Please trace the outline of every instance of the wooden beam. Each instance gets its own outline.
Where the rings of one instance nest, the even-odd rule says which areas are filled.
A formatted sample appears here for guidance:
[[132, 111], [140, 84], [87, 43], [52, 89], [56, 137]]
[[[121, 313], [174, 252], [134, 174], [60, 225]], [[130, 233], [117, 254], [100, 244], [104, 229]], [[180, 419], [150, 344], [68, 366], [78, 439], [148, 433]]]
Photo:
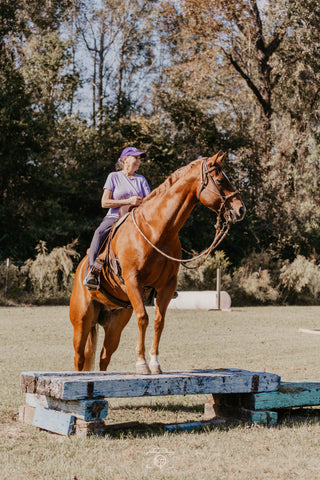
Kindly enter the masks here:
[[42, 407], [36, 407], [35, 410], [32, 424], [42, 429], [50, 431], [59, 434], [69, 436], [72, 432], [75, 422], [75, 418], [73, 415], [49, 409]]
[[211, 420], [205, 421], [189, 422], [173, 424], [168, 425], [164, 425], [165, 430], [168, 430], [169, 432], [173, 431], [182, 430], [190, 431], [203, 428], [206, 426], [211, 426], [225, 424], [227, 420], [223, 419], [220, 419], [216, 418]]
[[96, 399], [92, 400], [71, 400], [65, 401], [46, 396], [27, 393], [26, 396], [26, 404], [33, 407], [37, 407], [39, 406], [56, 410], [66, 413], [70, 413], [76, 417], [88, 421], [106, 418], [108, 414], [108, 401]]
[[63, 400], [74, 400], [104, 398], [120, 398], [150, 396], [197, 394], [218, 393], [242, 393], [272, 391], [277, 390], [280, 380], [279, 375], [263, 372], [253, 372], [236, 369], [219, 369], [215, 370], [198, 370], [170, 372], [159, 375], [141, 375], [117, 373], [93, 372], [86, 372], [79, 375], [78, 372], [59, 374], [50, 373], [22, 372], [21, 377], [21, 387], [23, 392], [49, 396]]
[[243, 405], [245, 404], [250, 408], [255, 410], [268, 409], [276, 409], [320, 405], [320, 382], [284, 382], [280, 384], [278, 391], [253, 394], [243, 396]]
[[278, 420], [278, 413], [270, 410], [258, 410], [250, 409], [246, 402], [242, 399], [250, 397], [251, 394], [233, 394], [221, 395], [209, 395], [209, 402], [205, 404], [204, 418], [208, 419], [211, 418], [222, 418], [229, 421], [240, 420], [261, 425], [276, 425]]

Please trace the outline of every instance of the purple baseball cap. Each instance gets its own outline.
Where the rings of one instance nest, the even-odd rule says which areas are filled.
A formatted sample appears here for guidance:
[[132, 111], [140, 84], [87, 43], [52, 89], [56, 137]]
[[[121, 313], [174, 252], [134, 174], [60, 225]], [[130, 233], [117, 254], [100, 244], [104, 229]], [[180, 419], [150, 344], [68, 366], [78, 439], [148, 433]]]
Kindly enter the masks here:
[[146, 157], [146, 153], [144, 152], [140, 152], [137, 148], [133, 147], [126, 147], [122, 152], [120, 157], [120, 161], [122, 161], [124, 157], [133, 156], [141, 156], [142, 158]]

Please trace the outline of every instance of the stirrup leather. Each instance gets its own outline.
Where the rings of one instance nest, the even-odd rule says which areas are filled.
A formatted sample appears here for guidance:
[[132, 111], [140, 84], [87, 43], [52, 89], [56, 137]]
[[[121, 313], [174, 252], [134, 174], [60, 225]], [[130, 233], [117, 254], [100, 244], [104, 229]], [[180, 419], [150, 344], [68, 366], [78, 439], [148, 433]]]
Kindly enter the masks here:
[[96, 258], [95, 262], [91, 269], [91, 273], [92, 273], [98, 277], [100, 276], [101, 271], [104, 264], [104, 260], [98, 257], [99, 258]]

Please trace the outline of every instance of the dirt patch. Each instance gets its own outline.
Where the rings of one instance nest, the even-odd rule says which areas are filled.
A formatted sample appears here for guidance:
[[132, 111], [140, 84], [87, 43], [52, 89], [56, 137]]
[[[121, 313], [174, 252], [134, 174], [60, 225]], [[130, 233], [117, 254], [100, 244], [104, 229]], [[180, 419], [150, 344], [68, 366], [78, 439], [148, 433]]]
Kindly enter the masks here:
[[5, 427], [0, 433], [0, 437], [2, 438], [13, 439], [26, 438], [30, 438], [30, 435], [20, 428], [14, 427]]

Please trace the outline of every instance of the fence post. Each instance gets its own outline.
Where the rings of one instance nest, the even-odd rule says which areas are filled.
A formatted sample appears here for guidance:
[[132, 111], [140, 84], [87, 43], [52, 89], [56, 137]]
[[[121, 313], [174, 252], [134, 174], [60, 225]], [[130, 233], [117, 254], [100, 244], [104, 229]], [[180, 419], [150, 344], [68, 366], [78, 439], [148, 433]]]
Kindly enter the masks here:
[[8, 286], [8, 275], [10, 259], [8, 258], [7, 257], [6, 266], [6, 270], [5, 281], [4, 298], [6, 301]]
[[221, 272], [220, 268], [217, 268], [217, 279], [216, 283], [217, 297], [217, 309], [220, 310], [221, 308], [221, 288]]

